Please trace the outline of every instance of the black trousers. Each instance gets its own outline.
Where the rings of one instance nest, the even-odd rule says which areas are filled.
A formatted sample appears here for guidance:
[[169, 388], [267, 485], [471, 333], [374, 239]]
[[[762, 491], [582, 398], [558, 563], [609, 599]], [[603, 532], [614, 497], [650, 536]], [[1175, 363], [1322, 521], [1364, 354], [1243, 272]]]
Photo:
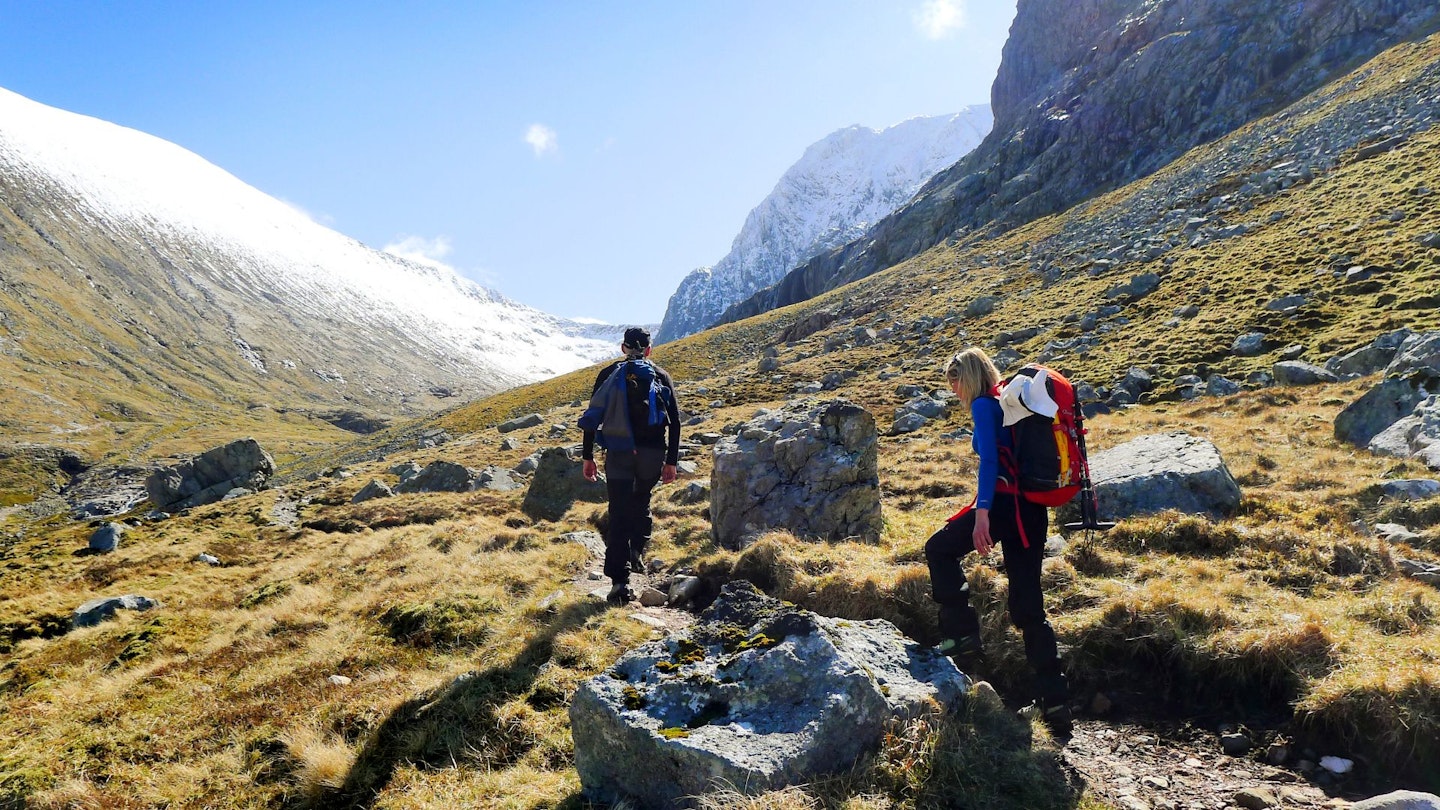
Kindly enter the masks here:
[[[1055, 634], [1045, 615], [1041, 582], [1041, 570], [1048, 527], [1048, 513], [1045, 507], [1009, 494], [997, 493], [989, 513], [991, 536], [1001, 548], [1009, 585], [1008, 607], [1012, 622], [1022, 632], [1027, 660], [1036, 674], [1038, 690], [1042, 699], [1052, 702], [1067, 699], [1068, 686], [1060, 664]], [[969, 602], [969, 587], [959, 561], [974, 548], [975, 511], [971, 510], [948, 523], [927, 541], [925, 551], [932, 584], [932, 596], [939, 605], [939, 624], [942, 637], [959, 639], [980, 636], [979, 616]], [[1022, 523], [1029, 548], [1022, 541], [1020, 530]]]
[[603, 572], [616, 584], [629, 583], [629, 560], [632, 552], [643, 554], [651, 538], [653, 523], [650, 506], [652, 492], [660, 478], [665, 452], [663, 448], [640, 447], [634, 452], [606, 452], [605, 468], [608, 503], [608, 529], [605, 535], [606, 551]]

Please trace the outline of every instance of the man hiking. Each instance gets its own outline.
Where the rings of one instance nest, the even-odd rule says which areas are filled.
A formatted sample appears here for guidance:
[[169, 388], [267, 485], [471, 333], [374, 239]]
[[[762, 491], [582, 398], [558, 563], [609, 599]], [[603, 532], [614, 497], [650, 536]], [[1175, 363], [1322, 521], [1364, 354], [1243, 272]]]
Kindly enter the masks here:
[[605, 475], [608, 498], [608, 529], [605, 534], [606, 551], [603, 571], [613, 584], [606, 600], [622, 605], [636, 598], [629, 586], [630, 573], [644, 573], [644, 554], [652, 535], [651, 494], [657, 482], [671, 483], [676, 479], [680, 436], [679, 413], [673, 382], [669, 374], [649, 360], [651, 335], [641, 327], [626, 328], [621, 346], [624, 357], [601, 370], [594, 383], [590, 410], [583, 419], [582, 474], [587, 481], [597, 481], [598, 471], [594, 456], [598, 427], [599, 443], [605, 450]]

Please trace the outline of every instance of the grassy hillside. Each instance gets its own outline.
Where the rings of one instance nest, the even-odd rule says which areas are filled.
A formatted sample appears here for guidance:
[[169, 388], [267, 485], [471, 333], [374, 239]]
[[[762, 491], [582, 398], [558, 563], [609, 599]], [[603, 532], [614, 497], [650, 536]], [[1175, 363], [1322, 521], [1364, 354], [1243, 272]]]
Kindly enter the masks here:
[[[555, 442], [547, 425], [514, 434], [521, 447], [502, 451], [496, 424], [519, 413], [544, 412], [548, 424], [573, 424], [593, 368], [493, 397], [347, 445], [298, 450], [330, 438], [267, 416], [226, 428], [289, 437], [285, 487], [135, 527], [111, 556], [77, 556], [92, 528], [60, 520], [10, 526], [0, 545], [0, 807], [582, 807], [564, 706], [574, 686], [656, 631], [628, 609], [610, 609], [585, 594], [594, 562], [560, 535], [595, 525], [604, 509], [579, 503], [557, 521], [538, 521], [521, 510], [523, 492], [409, 495], [351, 506], [349, 496], [397, 461], [438, 459], [506, 467]], [[1440, 137], [1434, 131], [1270, 197], [1248, 216], [1264, 224], [1241, 237], [1171, 252], [1162, 283], [1084, 352], [1052, 352], [1050, 362], [1093, 384], [1110, 384], [1135, 364], [1154, 371], [1160, 387], [1140, 405], [1089, 421], [1092, 450], [1158, 431], [1182, 430], [1214, 441], [1245, 491], [1240, 514], [1218, 523], [1173, 513], [1124, 521], [1108, 535], [1078, 538], [1046, 567], [1047, 597], [1079, 698], [1102, 691], [1139, 714], [1233, 721], [1361, 761], [1360, 785], [1440, 787], [1440, 593], [1395, 574], [1395, 556], [1440, 562], [1440, 502], [1382, 503], [1379, 482], [1435, 472], [1335, 443], [1333, 417], [1374, 379], [1300, 389], [1268, 388], [1181, 403], [1172, 380], [1200, 370], [1238, 380], [1269, 367], [1292, 342], [1317, 362], [1395, 328], [1440, 329], [1440, 253], [1416, 241], [1440, 229], [1440, 214], [1417, 189], [1440, 189]], [[941, 361], [957, 349], [1033, 323], [1044, 330], [1015, 345], [1028, 358], [1081, 333], [1070, 317], [1115, 302], [1103, 295], [1132, 271], [1093, 277], [1078, 266], [1055, 277], [1035, 271], [1042, 257], [1067, 267], [1054, 238], [1091, 223], [1123, 219], [1154, 185], [1216, 157], [1220, 143], [1197, 149], [1161, 175], [1003, 236], [948, 246], [818, 299], [658, 348], [656, 358], [680, 380], [683, 407], [706, 418], [686, 436], [741, 421], [832, 372], [855, 371], [834, 393], [866, 405], [886, 427], [901, 383], [942, 387]], [[975, 463], [967, 445], [941, 436], [965, 424], [959, 415], [880, 444], [885, 527], [877, 544], [812, 543], [775, 531], [741, 554], [713, 547], [703, 505], [678, 504], [673, 486], [656, 493], [656, 559], [720, 582], [744, 576], [771, 593], [832, 616], [889, 619], [917, 640], [936, 641], [922, 543], [971, 493]], [[925, 717], [895, 732], [872, 758], [843, 778], [758, 798], [709, 796], [708, 807], [1104, 807], [1091, 791], [1065, 784], [1051, 741], [979, 709], [975, 715]], [[998, 688], [1006, 696], [1024, 692], [1023, 648], [1004, 616], [1005, 577], [983, 561], [971, 571]], [[1440, 41], [1396, 48], [1346, 93], [1376, 93], [1440, 60]], [[91, 597], [129, 593], [157, 598], [162, 608], [67, 634], [68, 612]], [[1333, 274], [1336, 258], [1387, 267], [1382, 284], [1343, 286]], [[1414, 546], [1386, 545], [1355, 523], [1402, 522], [1421, 534]], [[1259, 357], [1234, 357], [1230, 343], [1250, 329], [1266, 330], [1274, 348]], [[777, 335], [822, 310], [837, 318], [818, 332], [781, 343]], [[441, 448], [415, 449], [412, 438], [437, 426], [457, 437]], [[1299, 290], [1310, 295], [1299, 312], [1272, 313], [1265, 303]], [[964, 308], [982, 294], [1004, 295], [993, 313], [967, 319]], [[886, 333], [867, 346], [849, 339], [860, 326]], [[1201, 314], [1166, 327], [1176, 308], [1193, 303]], [[760, 374], [756, 364], [772, 346], [780, 369]], [[287, 523], [278, 501], [299, 503], [300, 521]], [[307, 477], [344, 463], [352, 477]], [[202, 551], [220, 558], [218, 568], [192, 561]], [[696, 452], [701, 481], [710, 473], [707, 454]]]

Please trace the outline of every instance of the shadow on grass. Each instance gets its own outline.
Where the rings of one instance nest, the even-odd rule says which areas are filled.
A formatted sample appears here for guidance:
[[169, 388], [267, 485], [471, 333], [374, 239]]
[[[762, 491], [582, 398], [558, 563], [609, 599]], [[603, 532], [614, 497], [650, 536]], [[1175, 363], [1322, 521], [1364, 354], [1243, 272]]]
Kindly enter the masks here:
[[327, 808], [369, 808], [402, 764], [422, 768], [451, 768], [461, 761], [483, 768], [503, 768], [511, 765], [535, 745], [525, 730], [505, 724], [496, 709], [530, 689], [541, 668], [551, 657], [555, 637], [583, 625], [588, 619], [608, 609], [604, 602], [586, 600], [564, 606], [508, 663], [466, 673], [443, 686], [404, 702], [382, 723], [358, 755], [342, 786], [336, 792], [320, 797], [304, 806]]

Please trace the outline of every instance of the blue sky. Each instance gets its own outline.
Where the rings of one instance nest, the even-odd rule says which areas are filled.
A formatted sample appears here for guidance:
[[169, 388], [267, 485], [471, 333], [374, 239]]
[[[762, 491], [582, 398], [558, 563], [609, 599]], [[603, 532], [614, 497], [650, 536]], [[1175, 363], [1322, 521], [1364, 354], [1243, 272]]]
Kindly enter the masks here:
[[667, 299], [686, 272], [721, 259], [749, 213], [808, 145], [853, 123], [881, 129], [913, 116], [951, 113], [969, 104], [986, 103], [1015, 7], [1014, 0], [674, 0], [666, 2], [378, 2], [370, 0], [220, 3], [185, 0], [0, 0], [0, 85], [42, 103], [133, 127], [179, 144], [351, 237], [377, 248], [406, 244], [515, 299], [555, 314], [624, 323], [659, 322]]

